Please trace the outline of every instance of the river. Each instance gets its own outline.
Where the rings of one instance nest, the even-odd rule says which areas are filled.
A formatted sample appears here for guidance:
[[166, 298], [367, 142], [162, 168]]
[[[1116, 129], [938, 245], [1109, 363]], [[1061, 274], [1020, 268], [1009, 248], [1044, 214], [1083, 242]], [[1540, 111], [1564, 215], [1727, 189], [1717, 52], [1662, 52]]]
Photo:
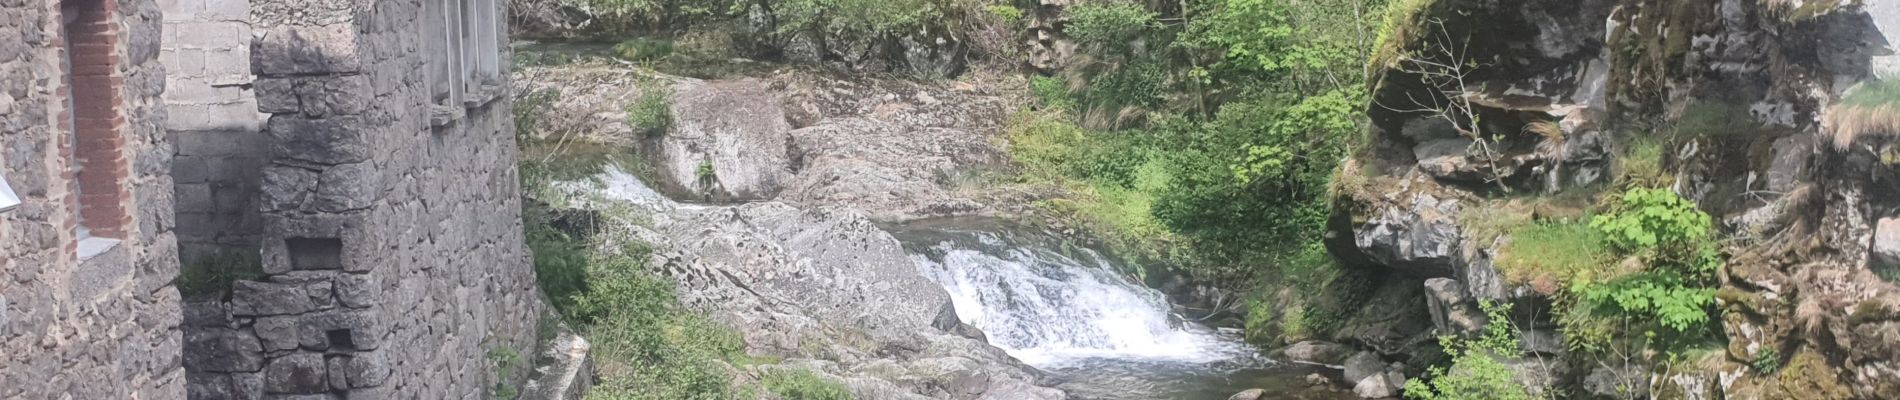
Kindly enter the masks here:
[[1312, 367], [1284, 364], [1259, 356], [1258, 351], [1235, 336], [1172, 316], [1164, 295], [1118, 274], [1113, 261], [1094, 250], [1064, 245], [1048, 237], [995, 220], [961, 219], [909, 224], [891, 228], [923, 272], [950, 292], [961, 320], [984, 331], [991, 343], [1026, 363], [1050, 373], [1061, 388], [1080, 398], [1109, 400], [1138, 399], [1219, 400], [1246, 389], [1266, 389], [1268, 399], [1346, 399], [1351, 395], [1308, 387], [1302, 379]]

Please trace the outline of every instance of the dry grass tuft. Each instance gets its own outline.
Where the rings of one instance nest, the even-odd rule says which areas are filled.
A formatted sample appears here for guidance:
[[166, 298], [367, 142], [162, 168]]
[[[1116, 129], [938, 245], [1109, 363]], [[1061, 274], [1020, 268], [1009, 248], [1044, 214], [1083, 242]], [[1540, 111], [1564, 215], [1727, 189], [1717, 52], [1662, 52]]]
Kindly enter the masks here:
[[1527, 132], [1532, 133], [1542, 137], [1547, 141], [1557, 144], [1561, 144], [1565, 141], [1566, 135], [1558, 121], [1548, 120], [1530, 122], [1523, 128]]
[[1841, 102], [1828, 110], [1824, 118], [1825, 129], [1833, 138], [1836, 148], [1843, 150], [1863, 137], [1885, 136], [1889, 137], [1900, 136], [1900, 79], [1885, 79], [1861, 84], [1850, 90]]

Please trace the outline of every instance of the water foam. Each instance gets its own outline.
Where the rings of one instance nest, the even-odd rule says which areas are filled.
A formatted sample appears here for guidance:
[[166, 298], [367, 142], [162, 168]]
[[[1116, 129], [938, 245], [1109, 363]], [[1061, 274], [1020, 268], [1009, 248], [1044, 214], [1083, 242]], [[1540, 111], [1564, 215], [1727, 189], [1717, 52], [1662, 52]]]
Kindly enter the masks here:
[[1191, 363], [1223, 361], [1249, 356], [1253, 350], [1231, 338], [1221, 336], [1206, 327], [1172, 318], [1164, 295], [1117, 275], [1108, 260], [1088, 249], [1077, 250], [1079, 259], [1037, 245], [1014, 243], [992, 232], [952, 232], [975, 240], [942, 240], [924, 253], [912, 257], [930, 278], [947, 288], [962, 321], [984, 330], [992, 344], [1031, 365], [1051, 369], [1090, 359], [1137, 359]]

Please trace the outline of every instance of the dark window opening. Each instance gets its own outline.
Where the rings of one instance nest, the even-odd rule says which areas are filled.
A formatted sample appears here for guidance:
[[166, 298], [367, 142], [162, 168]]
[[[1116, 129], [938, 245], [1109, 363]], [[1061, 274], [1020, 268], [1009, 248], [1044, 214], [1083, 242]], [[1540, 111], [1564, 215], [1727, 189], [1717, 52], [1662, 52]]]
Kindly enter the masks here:
[[340, 239], [334, 238], [290, 238], [285, 241], [286, 248], [292, 268], [296, 270], [334, 270], [343, 269], [342, 246]]

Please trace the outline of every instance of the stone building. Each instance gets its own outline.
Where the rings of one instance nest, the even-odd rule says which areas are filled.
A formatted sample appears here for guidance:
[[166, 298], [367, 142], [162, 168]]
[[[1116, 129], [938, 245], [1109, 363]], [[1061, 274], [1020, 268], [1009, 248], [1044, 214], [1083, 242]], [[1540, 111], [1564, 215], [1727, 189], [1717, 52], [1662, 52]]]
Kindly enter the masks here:
[[[522, 234], [511, 104], [504, 90], [505, 31], [502, 4], [492, 1], [201, 1], [168, 3], [167, 25], [179, 28], [164, 46], [184, 69], [172, 76], [168, 106], [209, 116], [180, 119], [169, 125], [177, 142], [180, 235], [192, 244], [184, 268], [229, 269], [244, 258], [216, 257], [219, 252], [258, 255], [255, 275], [241, 275], [224, 294], [195, 297], [185, 305], [185, 364], [191, 398], [214, 399], [323, 394], [324, 398], [486, 398], [498, 384], [519, 385], [524, 376], [495, 376], [490, 353], [529, 354], [542, 306]], [[235, 62], [247, 51], [249, 71], [233, 68]]]
[[498, 376], [494, 354], [529, 354], [543, 309], [521, 228], [511, 102], [505, 91], [506, 32], [502, 5], [493, 0], [308, 1], [304, 0], [27, 0], [0, 2], [0, 166], [21, 203], [0, 216], [0, 322], [0, 399], [489, 398], [497, 386], [520, 386], [524, 373]]
[[0, 399], [173, 399], [185, 396], [181, 354], [179, 293], [170, 285], [178, 272], [170, 172], [172, 151], [164, 129], [166, 115], [159, 97], [165, 85], [159, 55], [160, 12], [152, 0], [19, 0], [0, 3], [0, 173], [22, 201], [18, 207], [0, 214], [0, 331]]

